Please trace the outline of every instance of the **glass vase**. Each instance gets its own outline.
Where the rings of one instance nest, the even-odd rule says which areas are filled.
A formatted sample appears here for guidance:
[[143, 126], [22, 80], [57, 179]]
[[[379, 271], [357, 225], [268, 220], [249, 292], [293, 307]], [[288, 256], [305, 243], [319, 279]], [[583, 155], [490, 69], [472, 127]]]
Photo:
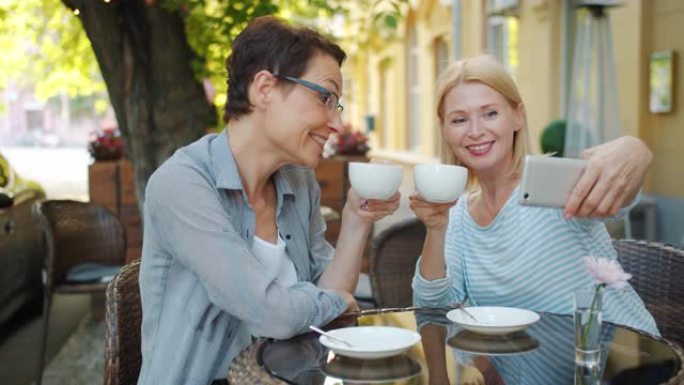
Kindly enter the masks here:
[[574, 320], [575, 342], [575, 361], [577, 365], [584, 366], [590, 369], [596, 368], [600, 361], [601, 345], [600, 340], [602, 320], [603, 302], [603, 291], [601, 286], [596, 286], [576, 290], [574, 294]]
[[574, 385], [602, 385], [601, 374], [598, 365], [590, 366], [590, 367], [576, 363], [575, 366], [574, 381]]

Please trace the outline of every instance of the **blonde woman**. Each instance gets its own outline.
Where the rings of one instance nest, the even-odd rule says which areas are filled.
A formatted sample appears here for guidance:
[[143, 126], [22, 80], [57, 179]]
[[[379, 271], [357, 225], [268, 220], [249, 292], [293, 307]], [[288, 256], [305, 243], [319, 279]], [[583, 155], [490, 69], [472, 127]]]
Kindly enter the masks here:
[[[624, 137], [589, 150], [583, 154], [590, 162], [563, 210], [522, 206], [517, 201], [524, 156], [530, 152], [530, 141], [524, 104], [514, 81], [498, 62], [490, 56], [478, 56], [453, 63], [441, 79], [438, 90], [438, 114], [443, 138], [454, 162], [468, 168], [471, 178], [468, 191], [457, 202], [438, 204], [426, 202], [417, 195], [410, 196], [410, 207], [427, 228], [427, 234], [413, 281], [415, 303], [422, 305], [443, 305], [468, 298], [471, 305], [501, 305], [565, 314], [572, 313], [572, 292], [577, 288], [590, 286], [593, 282], [583, 266], [583, 256], [592, 255], [616, 258], [609, 234], [600, 218], [618, 215], [634, 202], [652, 157], [647, 147], [637, 138]], [[606, 296], [604, 319], [658, 334], [655, 322], [633, 289], [629, 286], [625, 292]]]

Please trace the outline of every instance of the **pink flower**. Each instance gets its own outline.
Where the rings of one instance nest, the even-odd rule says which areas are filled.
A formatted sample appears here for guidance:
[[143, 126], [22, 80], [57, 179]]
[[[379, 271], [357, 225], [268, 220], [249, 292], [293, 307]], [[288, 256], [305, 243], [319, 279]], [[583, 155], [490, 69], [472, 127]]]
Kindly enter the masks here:
[[613, 259], [592, 256], [588, 256], [584, 258], [585, 267], [589, 273], [597, 282], [600, 285], [622, 289], [627, 286], [627, 281], [633, 276], [625, 272], [617, 260]]

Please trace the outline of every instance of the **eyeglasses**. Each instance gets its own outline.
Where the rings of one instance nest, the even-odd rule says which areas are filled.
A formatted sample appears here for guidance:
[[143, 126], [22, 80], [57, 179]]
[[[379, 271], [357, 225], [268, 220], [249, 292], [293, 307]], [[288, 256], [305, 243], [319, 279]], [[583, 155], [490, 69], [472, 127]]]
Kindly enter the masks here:
[[277, 75], [277, 77], [286, 80], [290, 81], [308, 88], [318, 93], [327, 110], [331, 111], [336, 110], [341, 113], [345, 108], [339, 103], [339, 96], [335, 93], [317, 84], [301, 79], [293, 77], [285, 76], [281, 76]]

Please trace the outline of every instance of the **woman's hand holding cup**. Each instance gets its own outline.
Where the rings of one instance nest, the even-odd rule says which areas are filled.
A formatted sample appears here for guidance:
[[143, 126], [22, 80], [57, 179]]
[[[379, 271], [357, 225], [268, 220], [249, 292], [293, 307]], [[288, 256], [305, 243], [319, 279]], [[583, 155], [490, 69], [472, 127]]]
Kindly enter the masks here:
[[347, 195], [347, 203], [360, 218], [367, 222], [373, 222], [395, 212], [400, 205], [400, 195], [398, 191], [403, 175], [403, 167], [390, 163], [372, 162], [368, 163], [360, 162], [350, 162], [349, 167], [349, 176], [352, 187]]
[[444, 230], [448, 224], [449, 209], [453, 206], [466, 187], [468, 176], [468, 170], [461, 166], [438, 164], [424, 164], [414, 167], [414, 180], [417, 193], [409, 196], [410, 207], [416, 215], [425, 225], [427, 229]]
[[347, 199], [347, 204], [352, 208], [356, 215], [366, 222], [374, 222], [382, 218], [392, 214], [398, 209], [400, 202], [400, 194], [397, 190], [390, 198], [385, 200], [371, 199], [362, 199], [352, 187], [349, 191]]

